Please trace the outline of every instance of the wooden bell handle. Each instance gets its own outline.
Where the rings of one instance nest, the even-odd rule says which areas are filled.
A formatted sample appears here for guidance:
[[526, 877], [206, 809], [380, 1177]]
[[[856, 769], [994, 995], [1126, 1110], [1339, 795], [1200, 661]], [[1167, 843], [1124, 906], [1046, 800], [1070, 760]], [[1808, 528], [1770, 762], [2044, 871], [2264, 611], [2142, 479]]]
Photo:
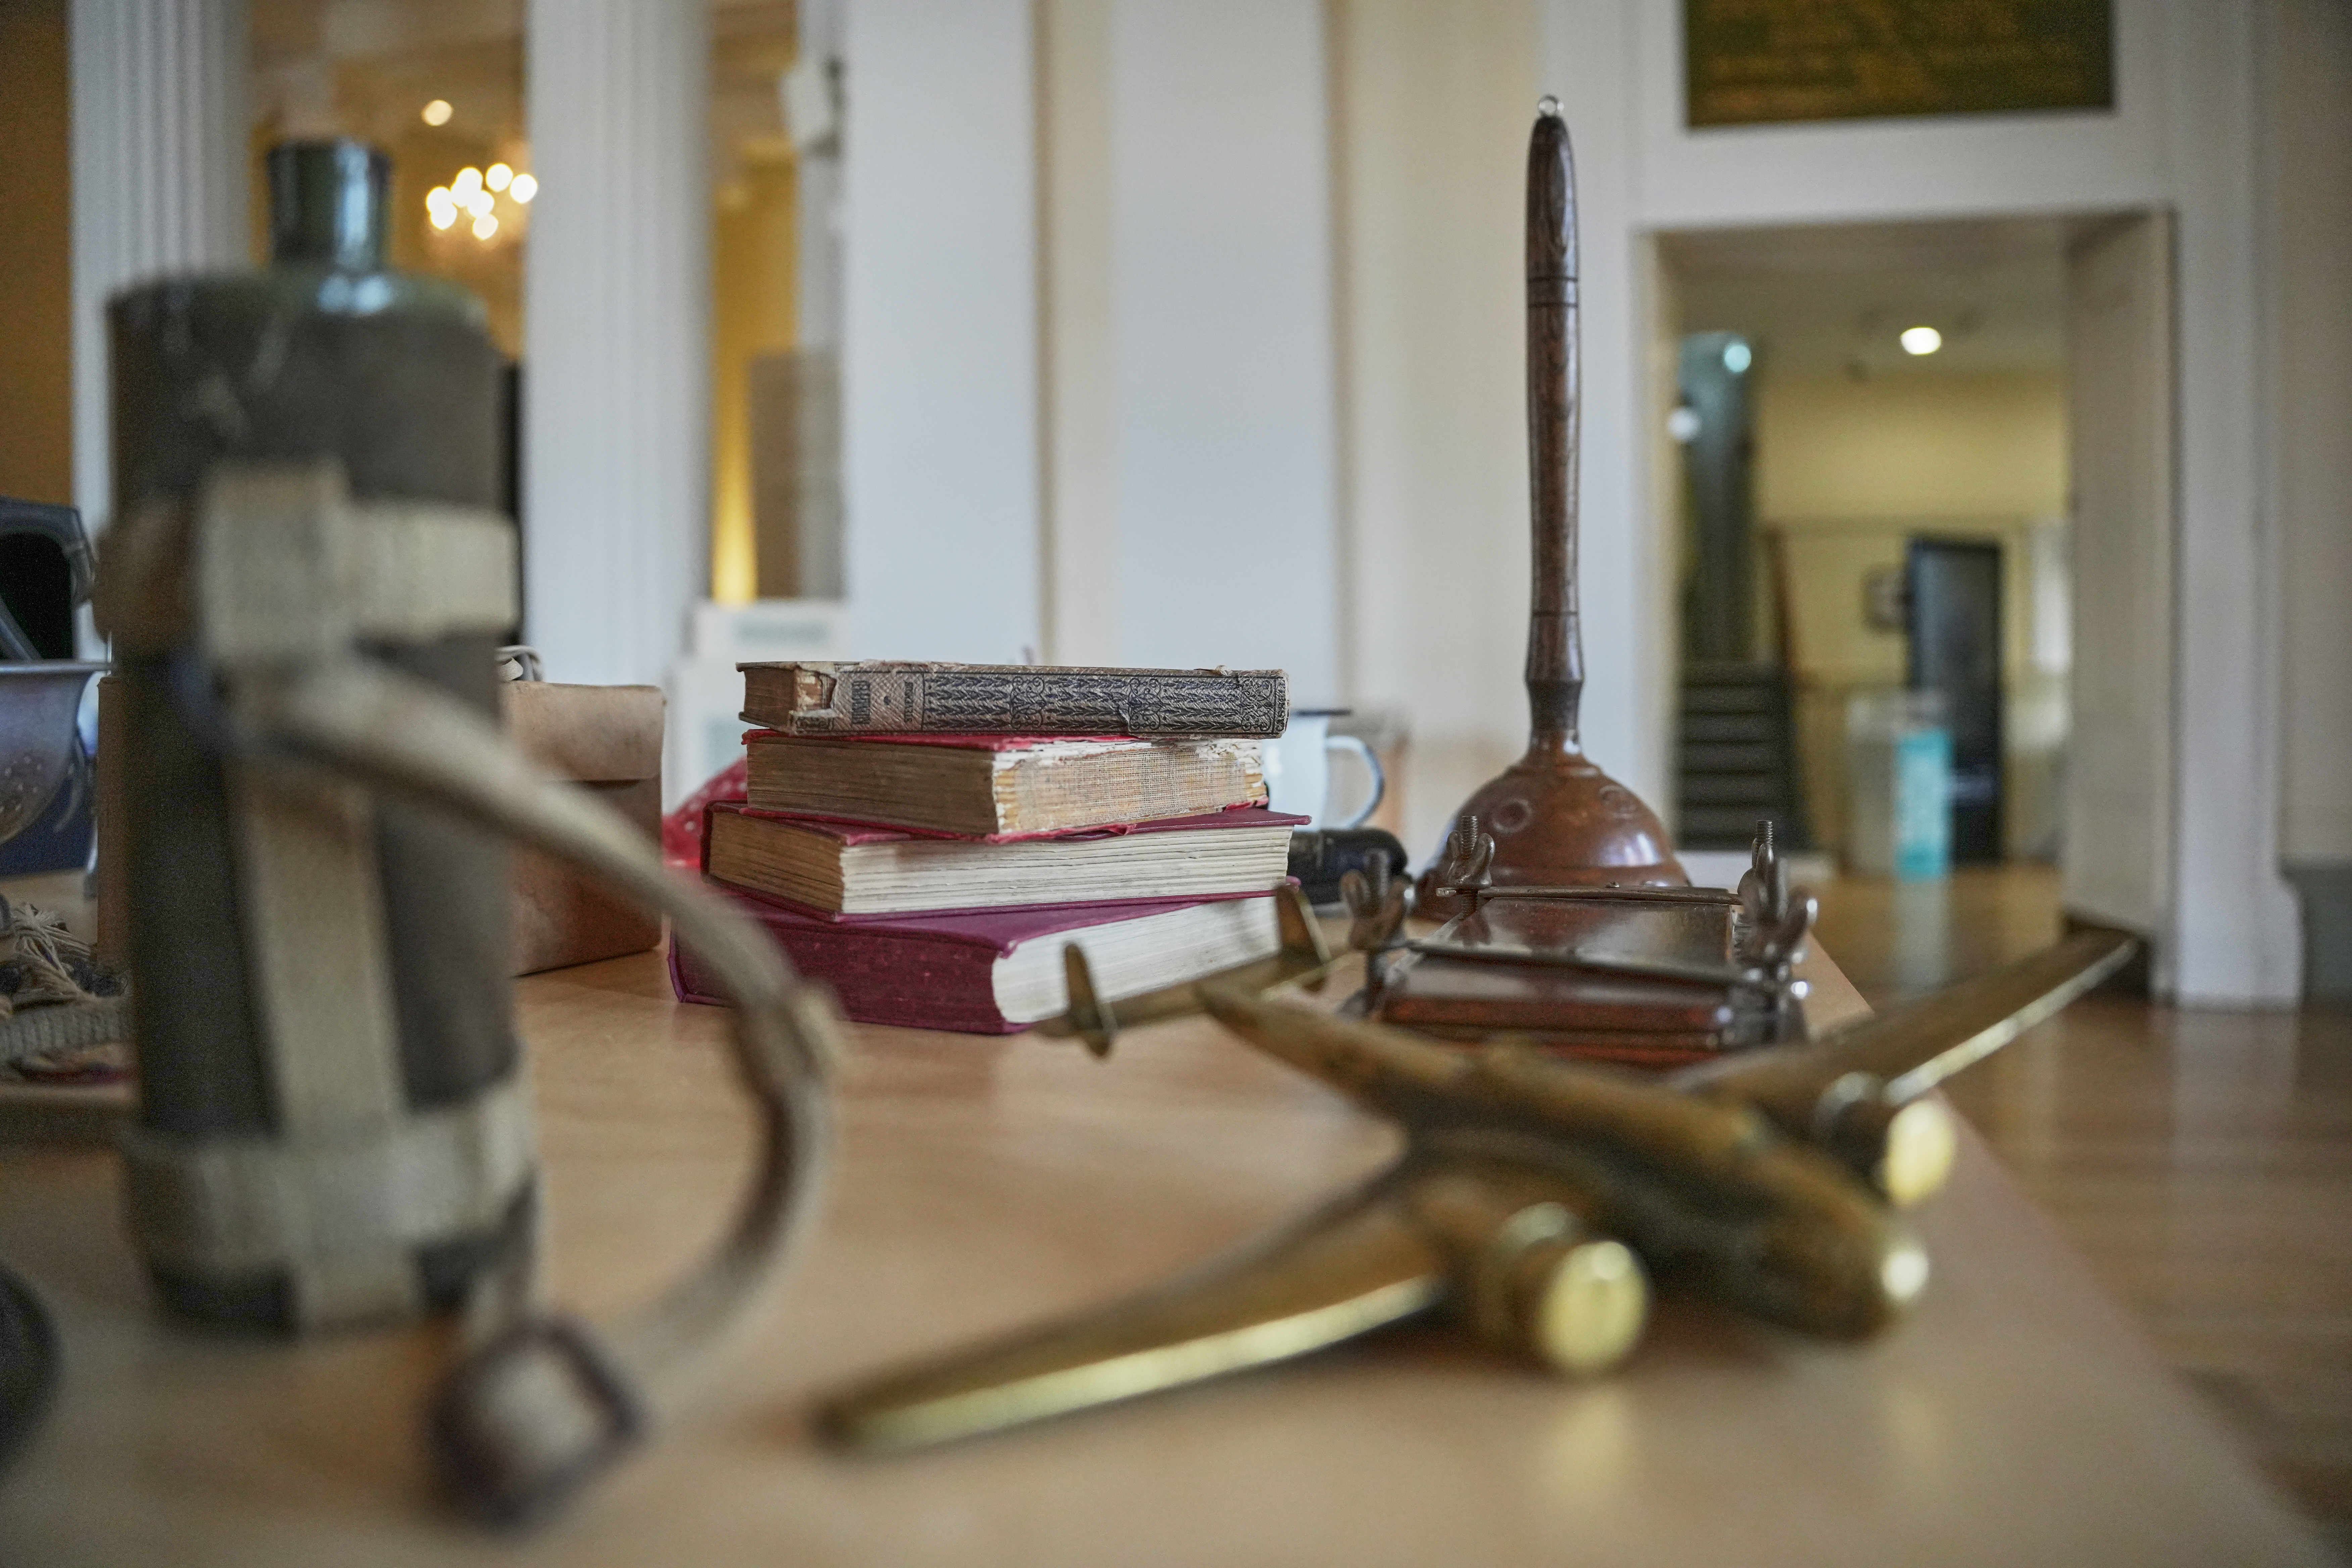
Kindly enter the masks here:
[[1543, 99], [1530, 137], [1526, 187], [1527, 363], [1532, 531], [1532, 597], [1526, 670], [1534, 750], [1575, 751], [1579, 742], [1579, 710], [1583, 677], [1577, 589], [1579, 349], [1577, 305], [1577, 230], [1573, 170], [1568, 132], [1556, 99]]

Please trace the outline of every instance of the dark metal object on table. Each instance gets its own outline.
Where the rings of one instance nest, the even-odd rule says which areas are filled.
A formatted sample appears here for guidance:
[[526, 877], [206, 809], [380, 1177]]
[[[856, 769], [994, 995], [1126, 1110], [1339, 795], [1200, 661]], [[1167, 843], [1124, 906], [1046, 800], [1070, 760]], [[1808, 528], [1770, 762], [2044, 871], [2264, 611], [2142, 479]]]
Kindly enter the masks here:
[[0, 660], [68, 659], [73, 652], [72, 611], [89, 597], [93, 574], [91, 552], [79, 512], [72, 507], [0, 497]]
[[[75, 509], [0, 498], [0, 547], [30, 543], [58, 567], [53, 602], [15, 604], [16, 595], [0, 597], [0, 847], [34, 831], [86, 857], [93, 779], [78, 725], [81, 699], [89, 679], [106, 666], [71, 660], [73, 610], [89, 598], [92, 582], [90, 548]], [[81, 862], [69, 858], [56, 868], [46, 863], [7, 868], [47, 870]], [[21, 624], [17, 611], [32, 618], [31, 627]]]
[[59, 660], [17, 662], [0, 660], [0, 844], [5, 844], [41, 821], [64, 792], [72, 789], [87, 810], [91, 772], [77, 721], [82, 698], [89, 679], [106, 669], [105, 664]]
[[1287, 873], [1300, 884], [1310, 902], [1320, 908], [1342, 901], [1341, 881], [1350, 871], [1369, 876], [1376, 866], [1393, 875], [1404, 872], [1410, 858], [1402, 842], [1384, 829], [1358, 827], [1296, 831], [1291, 837]]
[[[1411, 1318], [1446, 1313], [1492, 1344], [1563, 1373], [1603, 1372], [1630, 1351], [1643, 1321], [1651, 1279], [1800, 1331], [1839, 1340], [1868, 1337], [1893, 1323], [1927, 1282], [1927, 1256], [1893, 1211], [1940, 1187], [1956, 1147], [1948, 1113], [1925, 1089], [2051, 1013], [2130, 954], [2131, 940], [2105, 933], [2074, 942], [1821, 1044], [1754, 1051], [1716, 1075], [1647, 1081], [1502, 1044], [1462, 1049], [1211, 982], [1199, 988], [1211, 1013], [1257, 1047], [1311, 1074], [1402, 1127], [1408, 1149], [1397, 1164], [1270, 1237], [1146, 1293], [1088, 1313], [883, 1375], [826, 1401], [820, 1428], [844, 1447], [891, 1450], [972, 1436], [1293, 1358]], [[1879, 1088], [1850, 1093], [1858, 1074]]]
[[[1569, 137], [1556, 100], [1544, 99], [1531, 135], [1527, 176], [1527, 363], [1531, 489], [1533, 582], [1526, 677], [1532, 728], [1526, 754], [1471, 796], [1455, 815], [1475, 816], [1496, 843], [1490, 874], [1496, 886], [1683, 886], [1688, 882], [1659, 819], [1631, 790], [1606, 776], [1581, 751], [1578, 720], [1583, 676], [1577, 587], [1579, 353], [1576, 208]], [[1442, 917], [1460, 912], [1464, 900], [1443, 892], [1433, 872], [1422, 880], [1420, 912]]]
[[1738, 892], [1687, 888], [1494, 885], [1487, 872], [1496, 850], [1475, 819], [1465, 816], [1431, 875], [1442, 893], [1468, 907], [1433, 936], [1420, 941], [1393, 936], [1369, 959], [1364, 1009], [1385, 1021], [1453, 1039], [1479, 1040], [1502, 1031], [1575, 1055], [1651, 1068], [1682, 1065], [1723, 1053], [1801, 1038], [1803, 984], [1793, 976], [1816, 909], [1811, 895], [1792, 892], [1769, 823], [1759, 823], [1749, 868]]

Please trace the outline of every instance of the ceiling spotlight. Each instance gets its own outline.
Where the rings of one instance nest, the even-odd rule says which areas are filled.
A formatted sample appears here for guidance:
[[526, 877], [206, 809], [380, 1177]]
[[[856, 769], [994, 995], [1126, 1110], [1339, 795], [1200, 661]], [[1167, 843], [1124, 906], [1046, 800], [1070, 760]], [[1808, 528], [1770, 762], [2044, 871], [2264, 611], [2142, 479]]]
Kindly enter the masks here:
[[516, 174], [511, 182], [509, 193], [516, 202], [527, 205], [531, 202], [538, 191], [539, 184], [534, 176], [527, 173]]
[[436, 99], [422, 106], [421, 118], [427, 126], [438, 127], [446, 124], [452, 119], [454, 111], [451, 104], [446, 100]]
[[1938, 330], [1931, 326], [1920, 325], [1906, 329], [1899, 334], [1899, 342], [1905, 352], [1915, 356], [1922, 356], [1937, 353], [1943, 345], [1943, 337]]
[[502, 162], [491, 165], [485, 173], [484, 183], [490, 191], [498, 192], [507, 190], [514, 176], [510, 166]]
[[485, 214], [477, 217], [472, 226], [472, 233], [478, 240], [488, 240], [495, 235], [499, 227], [499, 221], [495, 216]]

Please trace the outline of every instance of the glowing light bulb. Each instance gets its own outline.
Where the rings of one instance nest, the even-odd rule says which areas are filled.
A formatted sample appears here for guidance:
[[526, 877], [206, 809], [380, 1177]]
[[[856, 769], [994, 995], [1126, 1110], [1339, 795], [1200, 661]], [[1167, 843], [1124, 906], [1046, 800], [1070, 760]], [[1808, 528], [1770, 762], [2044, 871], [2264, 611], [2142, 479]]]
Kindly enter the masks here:
[[485, 214], [477, 217], [472, 226], [472, 232], [477, 240], [488, 240], [495, 235], [499, 227], [499, 222], [495, 216]]
[[470, 215], [478, 218], [488, 216], [494, 208], [495, 200], [488, 191], [477, 189], [463, 205]]
[[461, 170], [453, 181], [451, 186], [452, 192], [461, 204], [469, 202], [472, 196], [483, 188], [483, 176], [481, 171], [469, 166]]
[[436, 99], [424, 105], [420, 112], [423, 121], [429, 126], [438, 127], [446, 124], [452, 119], [454, 111], [452, 105], [446, 100]]
[[1752, 351], [1745, 342], [1735, 340], [1726, 345], [1722, 352], [1722, 361], [1727, 370], [1735, 374], [1744, 374], [1752, 363]]
[[490, 191], [499, 192], [508, 189], [514, 176], [510, 166], [502, 162], [491, 165], [485, 173], [484, 183]]
[[516, 202], [527, 205], [532, 201], [539, 189], [539, 184], [534, 176], [527, 173], [514, 174], [509, 193]]
[[1900, 333], [1899, 342], [1905, 352], [1915, 356], [1924, 356], [1937, 352], [1943, 344], [1943, 337], [1938, 330], [1931, 326], [1921, 325], [1906, 329]]
[[444, 204], [431, 208], [428, 213], [429, 220], [436, 230], [446, 230], [455, 223], [457, 216], [455, 206]]

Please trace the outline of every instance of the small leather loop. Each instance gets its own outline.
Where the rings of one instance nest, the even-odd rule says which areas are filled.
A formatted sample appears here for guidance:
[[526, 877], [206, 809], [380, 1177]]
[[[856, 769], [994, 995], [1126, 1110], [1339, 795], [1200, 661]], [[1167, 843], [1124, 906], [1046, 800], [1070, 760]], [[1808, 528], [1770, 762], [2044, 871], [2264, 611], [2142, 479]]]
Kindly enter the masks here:
[[569, 1318], [545, 1315], [519, 1321], [477, 1352], [437, 1391], [427, 1421], [427, 1441], [436, 1470], [458, 1509], [481, 1524], [508, 1531], [526, 1528], [549, 1517], [583, 1487], [645, 1440], [650, 1422], [625, 1378], [587, 1327]]

